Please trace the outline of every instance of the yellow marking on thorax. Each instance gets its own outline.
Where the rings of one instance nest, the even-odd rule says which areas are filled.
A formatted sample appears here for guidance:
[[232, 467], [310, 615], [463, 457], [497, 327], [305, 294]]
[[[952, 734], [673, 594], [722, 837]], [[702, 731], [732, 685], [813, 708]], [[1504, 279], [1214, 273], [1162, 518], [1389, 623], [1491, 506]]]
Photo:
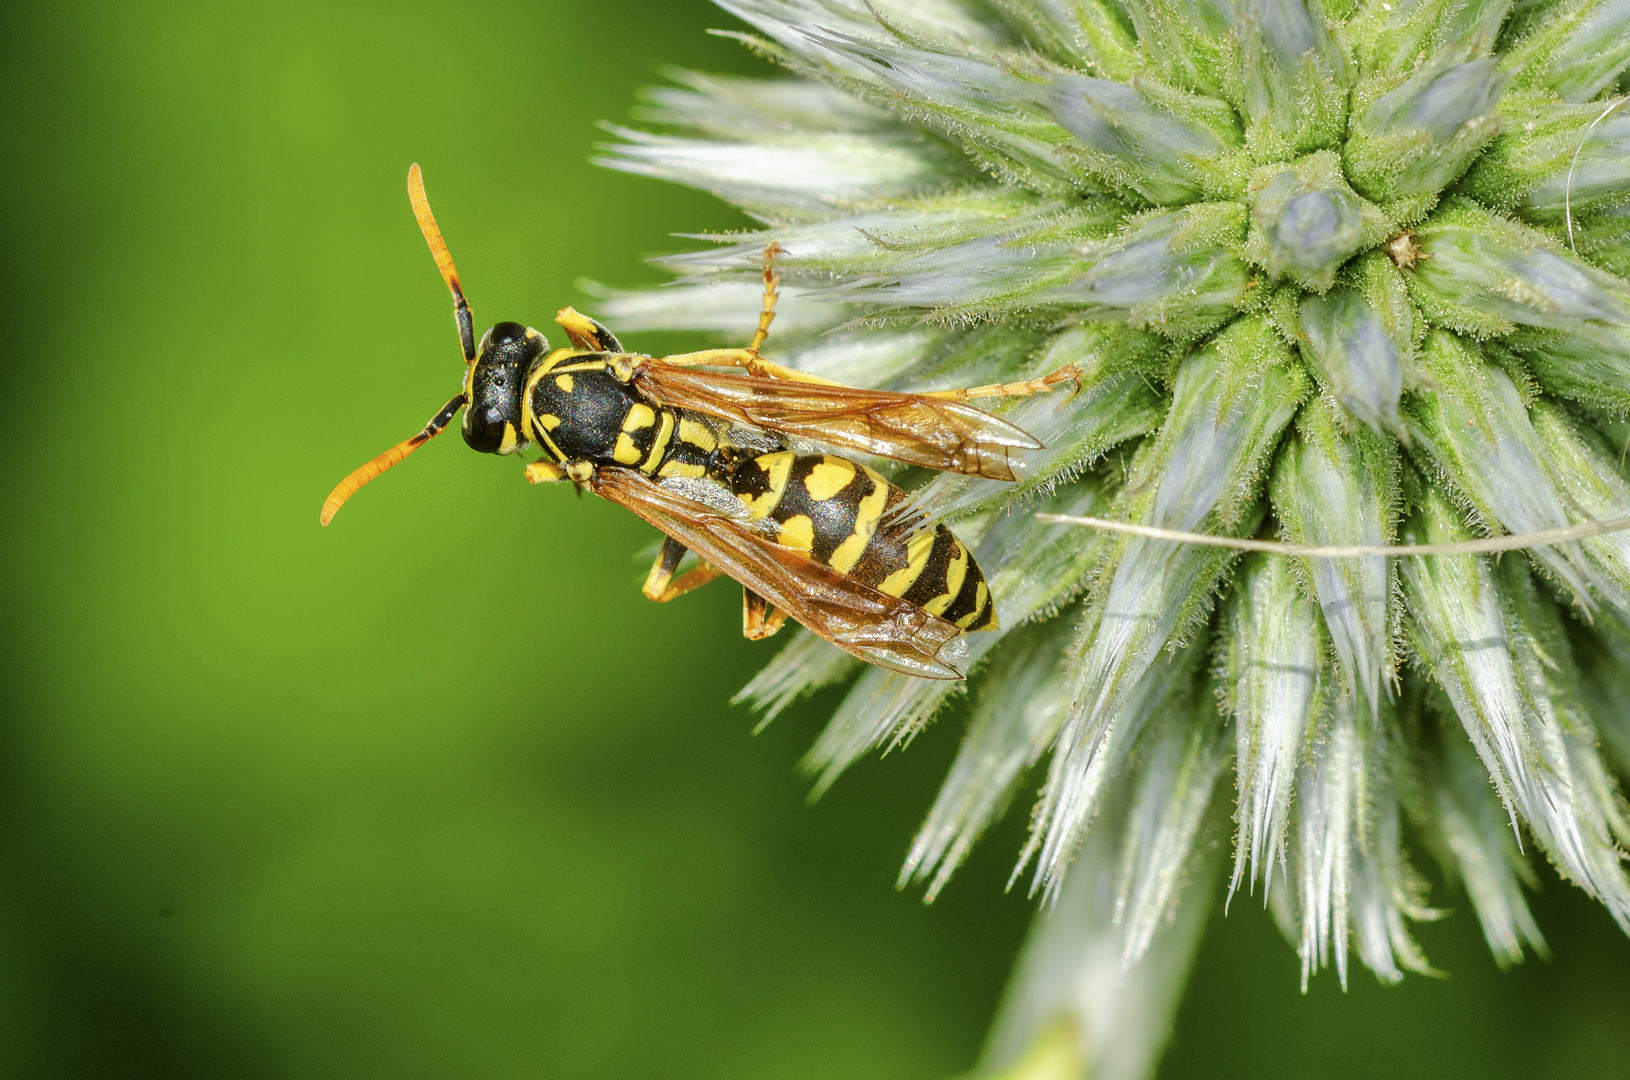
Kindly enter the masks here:
[[534, 372], [530, 382], [535, 382], [555, 371], [562, 364], [582, 355], [587, 355], [585, 350], [566, 348], [560, 348], [550, 353]]
[[778, 505], [786, 486], [795, 455], [789, 450], [760, 455], [754, 462], [766, 473], [769, 480], [769, 490], [756, 498], [745, 494], [737, 496], [749, 509], [753, 518], [764, 518]]
[[955, 555], [946, 567], [946, 591], [923, 605], [923, 609], [930, 614], [937, 616], [943, 614], [957, 596], [965, 579], [969, 558], [967, 550], [958, 541]]
[[934, 528], [927, 527], [912, 535], [907, 544], [907, 566], [889, 575], [877, 587], [879, 591], [891, 596], [900, 597], [913, 585], [924, 569], [934, 544], [936, 533]]
[[564, 373], [556, 376], [555, 381], [556, 385], [562, 392], [570, 393], [574, 390], [575, 381], [572, 375], [568, 373]]
[[656, 414], [650, 406], [636, 401], [630, 408], [621, 426], [624, 432], [632, 433], [650, 426], [655, 423]]
[[685, 416], [679, 422], [678, 428], [680, 441], [710, 453], [717, 448], [718, 443], [712, 431], [706, 425]]
[[668, 461], [658, 471], [658, 475], [662, 477], [676, 477], [699, 478], [706, 476], [706, 469], [701, 465], [677, 461]]
[[598, 337], [594, 322], [568, 305], [558, 311], [555, 320], [572, 338], [592, 342]]
[[887, 501], [889, 490], [889, 484], [880, 476], [867, 470], [874, 484], [874, 490], [862, 500], [857, 509], [852, 534], [835, 548], [828, 564], [840, 573], [847, 574], [857, 564], [874, 535]]
[[811, 498], [818, 502], [830, 499], [850, 484], [855, 478], [856, 470], [854, 465], [842, 459], [827, 454], [821, 463], [813, 467], [804, 480], [805, 487]]
[[[533, 392], [543, 379], [554, 373], [559, 365], [585, 353], [581, 350], [557, 349], [549, 354], [529, 375], [522, 394], [523, 420], [523, 430], [530, 429], [546, 444], [558, 458], [563, 456], [547, 436], [547, 432], [555, 429], [561, 423], [558, 417], [536, 414], [533, 410]], [[469, 379], [474, 375], [467, 375], [465, 393], [469, 394]]]
[[675, 418], [673, 412], [665, 410], [660, 414], [660, 424], [649, 453], [640, 467], [643, 471], [649, 472], [654, 469], [667, 449], [675, 426]]
[[565, 460], [565, 456], [549, 435], [548, 431], [535, 426], [534, 433], [544, 445], [552, 456], [561, 461]]
[[776, 541], [783, 546], [799, 550], [807, 554], [812, 551], [814, 538], [812, 519], [807, 515], [796, 515], [781, 524]]
[[622, 424], [622, 430], [615, 443], [612, 456], [619, 464], [636, 465], [642, 461], [641, 453], [630, 437], [631, 433], [639, 431], [655, 423], [656, 415], [652, 407], [636, 401], [630, 408]]

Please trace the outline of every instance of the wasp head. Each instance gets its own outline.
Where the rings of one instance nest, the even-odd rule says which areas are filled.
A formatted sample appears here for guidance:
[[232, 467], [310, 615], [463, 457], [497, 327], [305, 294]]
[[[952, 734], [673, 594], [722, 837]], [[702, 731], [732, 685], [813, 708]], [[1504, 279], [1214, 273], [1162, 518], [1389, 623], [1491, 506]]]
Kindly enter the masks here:
[[466, 378], [465, 393], [468, 403], [462, 426], [463, 437], [471, 448], [484, 453], [509, 454], [523, 452], [529, 444], [522, 434], [522, 394], [531, 368], [549, 351], [547, 341], [538, 330], [512, 322], [500, 322], [487, 331], [480, 341], [476, 360], [470, 367]]

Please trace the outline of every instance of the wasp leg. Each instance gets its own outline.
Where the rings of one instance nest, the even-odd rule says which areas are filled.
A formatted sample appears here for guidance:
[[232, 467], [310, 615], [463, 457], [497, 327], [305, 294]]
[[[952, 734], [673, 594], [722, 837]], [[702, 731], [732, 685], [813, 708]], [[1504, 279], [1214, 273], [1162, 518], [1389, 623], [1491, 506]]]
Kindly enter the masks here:
[[919, 395], [925, 397], [964, 400], [980, 398], [1023, 397], [1050, 391], [1065, 383], [1072, 383], [1077, 393], [1081, 387], [1081, 371], [1075, 364], [1067, 364], [1040, 378], [1021, 382], [990, 384], [978, 387], [928, 392]]
[[705, 563], [693, 568], [675, 579], [674, 572], [687, 550], [680, 542], [668, 536], [654, 561], [642, 590], [649, 599], [659, 603], [666, 603], [719, 577], [722, 572]]
[[763, 254], [764, 264], [763, 277], [764, 287], [759, 324], [746, 351], [756, 356], [767, 340], [770, 328], [775, 316], [775, 309], [779, 296], [778, 290], [780, 278], [773, 268], [773, 260], [776, 255], [784, 252], [773, 240]]
[[842, 385], [831, 380], [793, 369], [765, 360], [756, 353], [747, 349], [733, 348], [722, 348], [662, 357], [660, 363], [678, 367], [703, 366], [741, 368], [754, 375], [767, 378], [826, 385]]
[[744, 587], [743, 626], [744, 637], [749, 640], [761, 640], [774, 635], [782, 628], [788, 617], [786, 612], [779, 609], [772, 608], [764, 598], [750, 589]]
[[746, 349], [715, 349], [661, 358], [662, 362], [678, 366], [713, 366], [742, 368], [755, 376], [828, 385], [840, 385], [831, 381], [764, 360], [760, 354], [776, 314], [780, 279], [773, 269], [773, 258], [784, 251], [774, 242], [764, 252], [764, 288], [759, 325]]
[[578, 348], [597, 352], [624, 353], [624, 349], [614, 334], [601, 323], [568, 306], [558, 310], [555, 320], [565, 331], [573, 344]]
[[551, 482], [556, 482], [567, 478], [566, 470], [556, 463], [548, 460], [541, 460], [527, 465], [525, 469], [525, 476], [528, 482], [533, 484]]

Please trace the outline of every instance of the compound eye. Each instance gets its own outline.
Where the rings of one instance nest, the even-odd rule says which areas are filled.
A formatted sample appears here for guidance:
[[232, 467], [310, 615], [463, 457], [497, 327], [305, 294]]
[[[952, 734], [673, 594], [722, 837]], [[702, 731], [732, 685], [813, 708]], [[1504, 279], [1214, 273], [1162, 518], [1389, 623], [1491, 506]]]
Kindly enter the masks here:
[[466, 412], [462, 432], [467, 445], [478, 452], [489, 453], [498, 453], [503, 446], [506, 424], [505, 417], [501, 410], [493, 405], [471, 407]]
[[488, 331], [487, 336], [493, 346], [500, 348], [526, 340], [526, 328], [518, 323], [505, 321], [496, 324]]

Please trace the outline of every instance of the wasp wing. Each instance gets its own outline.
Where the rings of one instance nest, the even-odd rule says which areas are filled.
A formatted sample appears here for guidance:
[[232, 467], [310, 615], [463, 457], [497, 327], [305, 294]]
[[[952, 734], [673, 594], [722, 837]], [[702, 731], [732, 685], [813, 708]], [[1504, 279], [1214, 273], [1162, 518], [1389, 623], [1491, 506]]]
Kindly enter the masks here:
[[751, 520], [732, 515], [726, 507], [711, 505], [631, 469], [600, 467], [589, 482], [592, 491], [629, 510], [695, 552], [700, 557], [822, 637], [871, 664], [916, 676], [950, 680], [964, 677], [956, 664], [966, 656], [965, 638], [957, 627], [903, 600], [881, 593], [755, 531]]
[[962, 402], [914, 394], [861, 389], [833, 384], [796, 382], [746, 374], [713, 372], [668, 365], [657, 359], [646, 359], [635, 365], [634, 386], [655, 402], [934, 469], [1011, 481], [1016, 479], [1009, 453], [1015, 449], [1040, 449], [1042, 444], [1018, 427]]

